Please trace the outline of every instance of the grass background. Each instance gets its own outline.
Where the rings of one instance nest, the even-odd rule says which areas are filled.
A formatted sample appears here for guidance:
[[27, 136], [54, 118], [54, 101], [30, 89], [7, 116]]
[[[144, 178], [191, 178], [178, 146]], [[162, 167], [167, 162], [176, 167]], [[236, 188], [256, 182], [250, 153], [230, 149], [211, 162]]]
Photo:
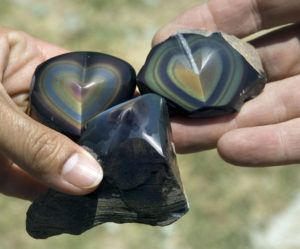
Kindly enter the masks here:
[[[109, 223], [95, 228], [79, 236], [64, 235], [44, 240], [35, 240], [28, 236], [25, 230], [26, 211], [30, 203], [10, 197], [0, 196], [0, 249], [70, 248], [75, 249], [83, 248], [88, 249], [104, 248], [123, 249], [146, 249], [150, 248], [177, 249], [200, 249], [204, 248], [217, 249], [249, 249], [254, 247], [251, 241], [251, 234], [264, 228], [271, 217], [284, 208], [289, 201], [298, 193], [300, 170], [295, 166], [258, 169], [234, 167], [221, 160], [216, 151], [212, 150], [195, 154], [179, 156], [178, 161], [186, 191], [190, 201], [190, 212], [174, 224], [163, 228], [132, 224], [118, 225]], [[142, 65], [150, 48], [151, 40], [157, 29], [184, 10], [205, 1], [193, 0], [178, 1], [164, 0], [89, 0], [85, 1], [79, 0], [0, 0], [0, 24], [6, 26], [25, 31], [35, 36], [71, 50], [84, 50], [97, 51], [111, 54], [121, 58], [132, 64], [138, 72]]]

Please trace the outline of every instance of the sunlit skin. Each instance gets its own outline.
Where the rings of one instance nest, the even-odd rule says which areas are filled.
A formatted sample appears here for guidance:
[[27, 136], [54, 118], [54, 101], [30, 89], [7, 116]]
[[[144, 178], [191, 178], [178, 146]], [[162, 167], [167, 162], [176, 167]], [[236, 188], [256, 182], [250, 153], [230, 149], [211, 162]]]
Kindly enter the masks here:
[[[261, 166], [289, 164], [300, 162], [300, 107], [299, 103], [300, 95], [300, 25], [291, 25], [251, 42], [257, 48], [268, 76], [269, 83], [258, 97], [246, 103], [238, 114], [209, 119], [188, 119], [177, 117], [172, 120], [173, 135], [177, 152], [182, 153], [194, 152], [217, 147], [220, 154], [225, 160], [238, 165]], [[83, 189], [76, 188], [65, 183], [60, 180], [60, 168], [64, 161], [75, 151], [82, 152], [80, 147], [64, 136], [40, 124], [29, 117], [25, 112], [28, 102], [28, 94], [32, 75], [37, 65], [50, 58], [68, 51], [37, 39], [25, 33], [5, 28], [0, 28], [0, 153], [0, 192], [7, 195], [33, 200], [49, 186], [60, 191], [75, 194], [84, 194], [91, 191], [96, 187]], [[176, 31], [183, 29], [196, 29], [221, 30], [242, 38], [252, 34], [259, 30], [289, 23], [296, 23], [300, 21], [300, 0], [213, 0], [208, 3], [197, 6], [185, 12], [158, 31], [153, 40], [153, 44], [163, 40]]]

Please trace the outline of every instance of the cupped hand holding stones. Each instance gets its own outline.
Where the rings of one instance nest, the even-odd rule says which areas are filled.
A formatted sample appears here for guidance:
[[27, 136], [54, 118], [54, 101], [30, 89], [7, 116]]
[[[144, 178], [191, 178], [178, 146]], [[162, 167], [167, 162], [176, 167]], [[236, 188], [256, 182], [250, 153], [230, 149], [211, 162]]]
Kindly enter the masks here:
[[200, 119], [191, 119], [179, 117], [173, 118], [172, 123], [173, 136], [177, 152], [184, 153], [197, 151], [217, 147], [220, 154], [225, 160], [238, 165], [263, 166], [288, 164], [300, 162], [300, 109], [299, 105], [300, 93], [299, 89], [300, 83], [300, 25], [296, 22], [300, 22], [300, 0], [276, 0], [272, 1], [266, 0], [213, 0], [188, 10], [158, 31], [153, 40], [153, 45], [165, 39], [178, 30], [194, 29], [221, 30], [233, 35], [243, 38], [260, 30], [290, 23], [296, 23], [279, 29], [250, 41], [258, 50], [270, 83], [266, 86], [264, 90], [257, 98], [245, 103], [238, 113], [214, 118]]
[[34, 71], [39, 64], [52, 57], [68, 51], [34, 38], [22, 32], [0, 27], [0, 140], [0, 191], [4, 194], [30, 200], [35, 198], [49, 187], [53, 188], [59, 191], [71, 194], [85, 194], [94, 190], [100, 182], [103, 174], [100, 166], [92, 156], [78, 145], [65, 136], [35, 121], [25, 114], [26, 109], [28, 105], [28, 97], [31, 79]]
[[[36, 39], [24, 33], [0, 27], [0, 181], [0, 193], [27, 199], [34, 199], [49, 186], [59, 191], [74, 194], [84, 194], [93, 191], [102, 179], [102, 170], [96, 161], [84, 150], [66, 137], [35, 121], [25, 114], [31, 78], [36, 67], [41, 63], [52, 57], [68, 51]], [[280, 165], [300, 162], [299, 150], [300, 146], [300, 110], [298, 102], [300, 98], [299, 86], [300, 82], [300, 24], [295, 24], [280, 29], [256, 39], [251, 42], [257, 49], [261, 57], [270, 83], [258, 97], [244, 104], [238, 113], [219, 117], [203, 119], [173, 118], [172, 125], [174, 141], [177, 152], [186, 153], [217, 147], [224, 159], [239, 165]], [[289, 23], [296, 23], [300, 21], [300, 7], [299, 0], [276, 0], [272, 1], [264, 0], [212, 0], [206, 4], [198, 6], [187, 11], [159, 31], [153, 40], [154, 45], [178, 30], [193, 29], [221, 30], [242, 38], [263, 29]]]

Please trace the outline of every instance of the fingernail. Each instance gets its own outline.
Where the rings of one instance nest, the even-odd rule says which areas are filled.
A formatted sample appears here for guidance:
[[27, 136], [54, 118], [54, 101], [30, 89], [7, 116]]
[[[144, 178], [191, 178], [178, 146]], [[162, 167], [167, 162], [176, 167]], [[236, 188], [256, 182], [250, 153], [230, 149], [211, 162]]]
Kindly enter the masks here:
[[63, 167], [62, 172], [62, 176], [66, 181], [75, 186], [81, 188], [92, 188], [98, 185], [101, 181], [103, 177], [103, 173], [101, 168], [99, 164], [90, 156], [82, 154], [75, 153], [67, 160]]

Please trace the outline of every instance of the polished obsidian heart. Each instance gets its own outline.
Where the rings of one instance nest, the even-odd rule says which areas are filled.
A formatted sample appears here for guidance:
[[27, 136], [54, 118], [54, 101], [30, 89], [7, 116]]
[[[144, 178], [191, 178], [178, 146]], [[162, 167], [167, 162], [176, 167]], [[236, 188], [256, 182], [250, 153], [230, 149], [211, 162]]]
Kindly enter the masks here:
[[78, 143], [93, 153], [101, 163], [104, 171], [104, 178], [97, 190], [87, 196], [74, 196], [65, 194], [52, 190], [35, 200], [27, 212], [27, 230], [32, 237], [43, 238], [63, 233], [79, 234], [92, 227], [107, 222], [114, 222], [118, 223], [133, 222], [164, 226], [176, 221], [188, 211], [188, 204], [181, 181], [172, 142], [171, 131], [168, 113], [164, 99], [155, 94], [146, 94], [109, 109], [89, 120]]
[[93, 52], [74, 52], [58, 56], [51, 59], [38, 66], [36, 70], [32, 81], [30, 98], [31, 108], [31, 116], [37, 119], [48, 126], [70, 136], [80, 136], [82, 129], [89, 119], [102, 112], [110, 107], [132, 98], [136, 85], [134, 69], [125, 61], [109, 55]]
[[266, 82], [266, 78], [258, 55], [254, 48], [248, 44], [234, 37], [221, 32], [217, 32], [213, 33], [204, 31], [182, 31], [172, 36], [165, 41], [153, 47], [148, 56], [144, 65], [138, 74], [137, 81], [139, 88], [142, 93], [154, 92], [166, 98], [168, 102], [169, 108], [171, 114], [180, 114], [191, 117], [209, 117], [238, 111], [243, 103], [253, 97], [259, 94]]

